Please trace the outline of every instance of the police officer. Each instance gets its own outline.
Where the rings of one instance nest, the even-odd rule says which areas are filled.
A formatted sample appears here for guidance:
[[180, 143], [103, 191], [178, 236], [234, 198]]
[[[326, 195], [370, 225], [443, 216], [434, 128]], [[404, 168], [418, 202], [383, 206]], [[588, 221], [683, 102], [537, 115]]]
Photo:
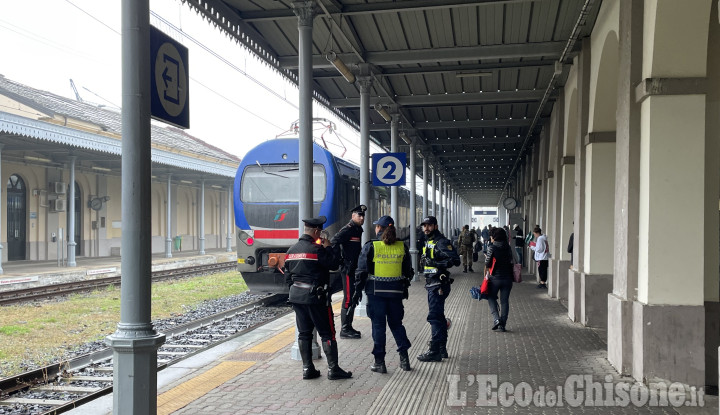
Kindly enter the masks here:
[[433, 216], [427, 216], [422, 223], [426, 238], [423, 250], [424, 273], [426, 281], [425, 287], [428, 293], [428, 301], [429, 311], [427, 319], [431, 326], [431, 338], [429, 350], [417, 357], [421, 361], [440, 361], [448, 356], [446, 348], [449, 321], [444, 314], [445, 299], [449, 296], [452, 280], [448, 268], [461, 265], [460, 259], [450, 240], [439, 232], [437, 219]]
[[364, 205], [359, 205], [351, 210], [351, 220], [332, 238], [331, 243], [333, 247], [341, 246], [343, 259], [341, 273], [343, 289], [343, 300], [341, 310], [341, 327], [340, 338], [357, 339], [361, 337], [361, 333], [352, 327], [354, 309], [351, 305], [351, 301], [355, 290], [355, 271], [357, 267], [358, 259], [361, 249], [361, 240], [366, 209], [368, 208]]
[[385, 362], [386, 328], [386, 321], [395, 339], [400, 357], [400, 367], [406, 371], [411, 370], [408, 354], [408, 350], [411, 345], [402, 322], [404, 311], [402, 300], [408, 298], [408, 288], [414, 275], [408, 249], [403, 242], [398, 240], [393, 219], [389, 216], [383, 216], [374, 223], [377, 237], [364, 245], [359, 257], [356, 275], [357, 290], [352, 303], [357, 304], [361, 297], [360, 291], [364, 288], [368, 299], [367, 313], [371, 320], [374, 345], [372, 352], [375, 362], [371, 367], [372, 372], [387, 373]]
[[337, 266], [339, 261], [328, 240], [321, 237], [321, 245], [316, 242], [321, 236], [322, 228], [327, 219], [323, 216], [315, 218], [304, 219], [304, 233], [295, 244], [288, 249], [285, 260], [286, 282], [290, 284], [289, 301], [295, 310], [299, 349], [303, 363], [303, 379], [312, 379], [320, 376], [320, 372], [315, 369], [312, 360], [312, 332], [315, 327], [321, 338], [328, 364], [328, 380], [351, 378], [352, 374], [341, 369], [338, 364], [338, 351], [333, 318], [333, 313], [329, 298], [329, 271]]

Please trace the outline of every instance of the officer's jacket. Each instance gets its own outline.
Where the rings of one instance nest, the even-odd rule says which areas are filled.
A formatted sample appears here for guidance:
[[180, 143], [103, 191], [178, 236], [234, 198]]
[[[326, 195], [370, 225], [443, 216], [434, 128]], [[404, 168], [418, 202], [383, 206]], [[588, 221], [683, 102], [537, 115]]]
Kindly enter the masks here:
[[361, 251], [361, 239], [363, 231], [363, 228], [352, 221], [349, 221], [331, 240], [331, 244], [334, 248], [338, 246], [342, 248], [342, 256], [343, 272], [351, 277], [355, 276], [355, 272], [358, 262], [358, 257]]
[[436, 230], [426, 237], [422, 252], [425, 259], [425, 263], [423, 271], [427, 278], [435, 278], [441, 274], [447, 272], [447, 269], [453, 266], [459, 266], [461, 262], [458, 253], [454, 248], [451, 241], [438, 231]]
[[[357, 269], [355, 275], [357, 289], [365, 289], [365, 293], [388, 297], [402, 297], [406, 288], [414, 275], [408, 248], [404, 243], [398, 240], [392, 245], [387, 245], [378, 238], [365, 244], [359, 256]], [[382, 233], [377, 236], [381, 238]]]
[[323, 304], [325, 300], [321, 290], [318, 296], [318, 287], [326, 287], [329, 283], [329, 271], [337, 267], [338, 260], [332, 248], [319, 245], [309, 235], [303, 234], [296, 243], [287, 250], [285, 261], [286, 281], [290, 285], [290, 302], [302, 304]]

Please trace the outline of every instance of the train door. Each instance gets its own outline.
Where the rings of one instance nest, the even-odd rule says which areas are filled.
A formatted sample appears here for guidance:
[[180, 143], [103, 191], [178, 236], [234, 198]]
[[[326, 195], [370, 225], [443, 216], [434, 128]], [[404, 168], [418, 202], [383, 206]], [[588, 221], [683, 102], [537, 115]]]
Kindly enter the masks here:
[[74, 216], [75, 223], [74, 234], [74, 241], [76, 242], [75, 251], [75, 256], [81, 256], [83, 244], [81, 239], [83, 234], [82, 231], [82, 208], [81, 201], [83, 200], [81, 196], [80, 186], [75, 181], [75, 198], [74, 209], [75, 207]]
[[8, 260], [26, 260], [26, 210], [27, 190], [23, 180], [18, 175], [12, 174], [7, 183], [7, 238]]

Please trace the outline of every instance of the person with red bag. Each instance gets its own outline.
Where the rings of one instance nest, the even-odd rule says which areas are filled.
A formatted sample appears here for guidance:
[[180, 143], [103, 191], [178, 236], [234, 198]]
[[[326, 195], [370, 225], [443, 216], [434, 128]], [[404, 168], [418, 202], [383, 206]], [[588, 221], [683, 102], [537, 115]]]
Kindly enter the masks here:
[[[491, 235], [491, 243], [488, 247], [485, 263], [486, 275], [489, 287], [488, 301], [491, 313], [494, 319], [494, 323], [492, 330], [506, 331], [506, 325], [509, 312], [509, 298], [513, 283], [513, 263], [514, 263], [512, 251], [507, 239], [507, 234], [503, 228], [494, 228]], [[500, 295], [500, 310], [498, 310], [498, 292]]]

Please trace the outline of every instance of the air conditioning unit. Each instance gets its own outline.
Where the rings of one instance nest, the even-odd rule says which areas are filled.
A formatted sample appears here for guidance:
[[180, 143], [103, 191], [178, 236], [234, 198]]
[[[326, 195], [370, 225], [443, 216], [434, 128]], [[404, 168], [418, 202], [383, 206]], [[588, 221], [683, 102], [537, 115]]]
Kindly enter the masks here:
[[52, 189], [53, 193], [60, 194], [65, 194], [67, 189], [67, 187], [66, 183], [62, 182], [53, 182], [52, 185]]
[[54, 212], [62, 212], [66, 211], [67, 207], [67, 200], [65, 199], [56, 199], [50, 201], [51, 203], [51, 210]]

